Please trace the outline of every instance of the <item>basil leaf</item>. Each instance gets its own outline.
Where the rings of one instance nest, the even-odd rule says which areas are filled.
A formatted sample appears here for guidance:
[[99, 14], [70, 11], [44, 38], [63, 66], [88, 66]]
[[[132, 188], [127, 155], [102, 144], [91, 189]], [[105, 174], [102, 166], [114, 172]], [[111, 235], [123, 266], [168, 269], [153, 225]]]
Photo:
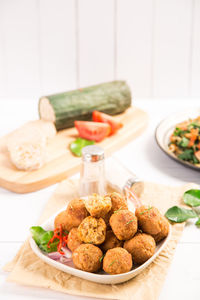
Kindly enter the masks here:
[[78, 138], [70, 144], [70, 149], [73, 154], [79, 157], [83, 156], [82, 155], [82, 150], [85, 146], [92, 145], [96, 142], [89, 140], [81, 138]]
[[52, 252], [57, 251], [57, 246], [59, 242], [59, 240], [54, 240], [56, 241], [50, 244], [50, 248], [47, 247], [47, 245], [49, 241], [53, 236], [54, 235], [53, 231], [45, 231], [42, 227], [38, 226], [34, 226], [30, 228], [30, 232], [31, 232], [33, 238], [40, 249], [46, 252]]
[[197, 216], [197, 214], [192, 210], [187, 209], [176, 206], [174, 206], [167, 210], [167, 213], [166, 211], [165, 215], [170, 221], [178, 223], [181, 223], [187, 220], [188, 219], [192, 218], [196, 218]]
[[195, 207], [200, 206], [200, 190], [196, 189], [192, 189], [187, 191], [186, 191], [183, 196], [184, 203], [192, 207]]
[[200, 224], [200, 217], [199, 217], [195, 224], [195, 225], [199, 226]]

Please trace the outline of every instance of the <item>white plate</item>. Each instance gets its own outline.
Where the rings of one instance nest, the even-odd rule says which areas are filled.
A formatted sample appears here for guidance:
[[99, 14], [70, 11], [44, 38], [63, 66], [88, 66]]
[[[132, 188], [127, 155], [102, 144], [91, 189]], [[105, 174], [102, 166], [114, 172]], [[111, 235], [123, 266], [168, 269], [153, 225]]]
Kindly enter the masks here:
[[[107, 274], [102, 271], [98, 273], [91, 273], [79, 270], [72, 266], [68, 266], [61, 263], [50, 258], [42, 252], [33, 239], [34, 238], [30, 238], [29, 242], [32, 249], [35, 254], [41, 259], [48, 264], [60, 270], [72, 275], [91, 281], [98, 283], [107, 284], [116, 284], [124, 282], [134, 277], [144, 270], [158, 255], [162, 251], [166, 245], [170, 238], [171, 232], [171, 225], [170, 230], [168, 236], [156, 246], [156, 250], [154, 255], [147, 261], [143, 264], [138, 267], [133, 266], [132, 270], [126, 273], [115, 275], [111, 275]], [[63, 208], [44, 223], [40, 226], [47, 230], [54, 230], [54, 220], [56, 215], [65, 208]], [[129, 204], [129, 209], [133, 211], [132, 203]]]
[[191, 119], [195, 118], [200, 115], [200, 108], [193, 108], [180, 112], [174, 113], [167, 118], [162, 121], [161, 122], [156, 129], [155, 136], [158, 145], [169, 157], [182, 164], [186, 166], [194, 169], [200, 171], [200, 167], [194, 165], [188, 162], [181, 160], [168, 150], [168, 145], [170, 141], [170, 136], [173, 132], [177, 124], [187, 120], [191, 118]]

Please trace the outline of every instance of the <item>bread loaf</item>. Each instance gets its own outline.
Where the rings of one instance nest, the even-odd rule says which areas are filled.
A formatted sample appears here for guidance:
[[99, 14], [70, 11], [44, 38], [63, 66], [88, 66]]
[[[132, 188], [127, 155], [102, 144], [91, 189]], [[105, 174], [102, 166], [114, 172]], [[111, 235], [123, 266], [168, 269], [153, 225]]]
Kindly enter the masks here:
[[48, 140], [52, 138], [56, 135], [56, 131], [55, 127], [53, 123], [41, 120], [36, 120], [38, 121], [33, 121], [29, 122], [12, 133], [8, 140], [7, 145], [11, 160], [14, 165], [19, 169], [28, 171], [35, 170], [41, 167], [45, 164], [47, 147]]

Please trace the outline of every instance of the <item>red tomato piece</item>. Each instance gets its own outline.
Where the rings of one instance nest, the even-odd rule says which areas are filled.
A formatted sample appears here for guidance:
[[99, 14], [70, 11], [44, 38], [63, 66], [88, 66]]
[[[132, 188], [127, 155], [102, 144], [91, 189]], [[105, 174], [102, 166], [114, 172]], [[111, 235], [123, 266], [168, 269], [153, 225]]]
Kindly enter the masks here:
[[111, 130], [110, 135], [114, 134], [117, 131], [124, 126], [123, 125], [121, 122], [119, 122], [116, 120], [111, 116], [107, 114], [97, 111], [93, 111], [92, 118], [94, 122], [98, 122], [105, 123], [109, 124], [111, 126]]
[[99, 142], [101, 141], [110, 134], [111, 130], [111, 128], [109, 124], [100, 123], [96, 122], [84, 121], [75, 121], [75, 126], [79, 133], [79, 136], [86, 139], [91, 140], [95, 140], [93, 141]]

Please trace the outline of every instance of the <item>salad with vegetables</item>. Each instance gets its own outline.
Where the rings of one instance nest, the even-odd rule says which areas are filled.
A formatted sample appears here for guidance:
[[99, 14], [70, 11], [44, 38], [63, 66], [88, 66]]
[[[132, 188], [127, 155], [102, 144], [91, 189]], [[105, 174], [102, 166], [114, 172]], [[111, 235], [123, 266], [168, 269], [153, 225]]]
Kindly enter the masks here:
[[37, 226], [31, 226], [30, 231], [34, 240], [39, 248], [50, 258], [54, 260], [59, 261], [65, 264], [68, 264], [72, 262], [71, 257], [72, 257], [72, 253], [71, 252], [67, 247], [68, 236], [69, 232], [65, 230], [62, 229], [61, 224], [59, 227], [54, 229], [54, 231], [47, 231], [42, 228], [43, 227]]
[[178, 124], [170, 137], [169, 150], [170, 152], [175, 154], [180, 160], [183, 160], [195, 165], [195, 166], [200, 167], [200, 116], [194, 119], [190, 119], [179, 124]]

